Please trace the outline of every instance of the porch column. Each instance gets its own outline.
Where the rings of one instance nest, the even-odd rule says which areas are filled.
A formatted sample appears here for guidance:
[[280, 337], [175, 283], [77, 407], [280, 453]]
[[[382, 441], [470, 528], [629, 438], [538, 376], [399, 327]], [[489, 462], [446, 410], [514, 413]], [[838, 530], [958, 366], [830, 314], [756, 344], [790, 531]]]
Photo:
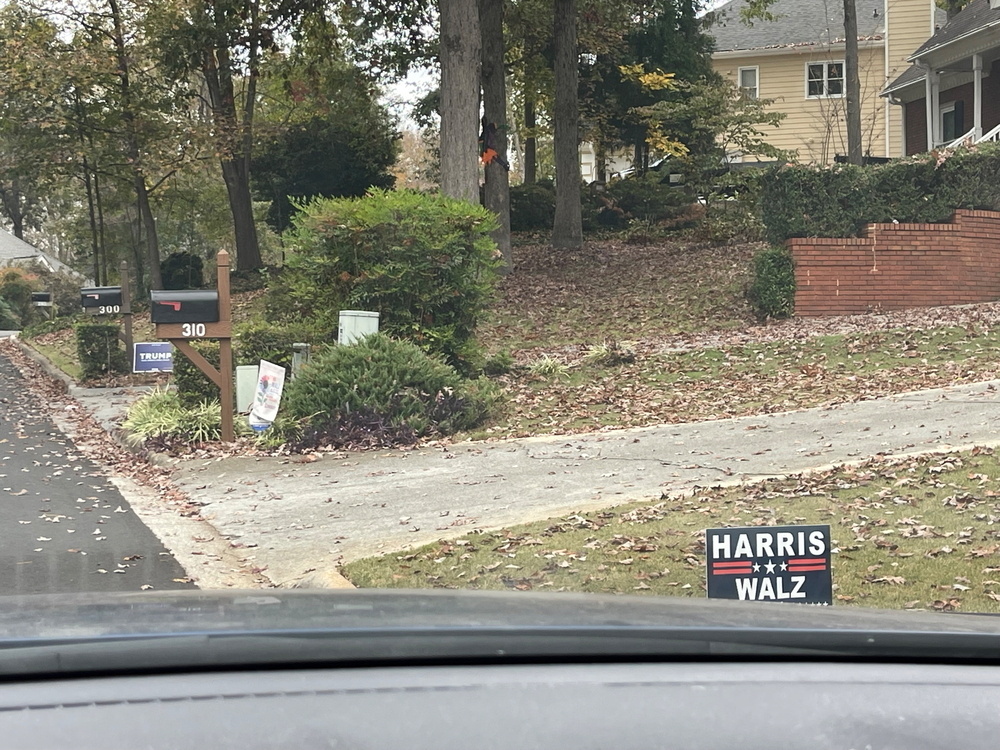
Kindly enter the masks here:
[[933, 150], [935, 145], [934, 132], [935, 110], [936, 108], [933, 104], [935, 96], [935, 87], [933, 79], [937, 77], [928, 65], [918, 63], [925, 69], [925, 107], [926, 129], [926, 150], [929, 152]]
[[940, 74], [934, 70], [929, 73], [932, 83], [931, 114], [932, 122], [933, 142], [935, 148], [940, 143], [942, 136], [940, 119]]
[[983, 64], [982, 55], [977, 53], [973, 55], [974, 89], [974, 141], [977, 141], [983, 135], [982, 124], [982, 79], [983, 77], [982, 72]]

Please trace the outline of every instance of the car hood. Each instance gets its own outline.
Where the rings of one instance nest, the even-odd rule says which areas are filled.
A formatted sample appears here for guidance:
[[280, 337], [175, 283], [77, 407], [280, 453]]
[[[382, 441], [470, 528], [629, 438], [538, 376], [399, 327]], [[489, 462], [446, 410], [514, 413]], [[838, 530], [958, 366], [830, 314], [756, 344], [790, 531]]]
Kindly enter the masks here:
[[1000, 617], [679, 598], [460, 591], [356, 590], [344, 591], [256, 590], [248, 591], [21, 596], [0, 598], [0, 674], [178, 669], [197, 667], [435, 662], [559, 659], [775, 656], [876, 659], [905, 657], [938, 660], [993, 660], [1000, 651]]

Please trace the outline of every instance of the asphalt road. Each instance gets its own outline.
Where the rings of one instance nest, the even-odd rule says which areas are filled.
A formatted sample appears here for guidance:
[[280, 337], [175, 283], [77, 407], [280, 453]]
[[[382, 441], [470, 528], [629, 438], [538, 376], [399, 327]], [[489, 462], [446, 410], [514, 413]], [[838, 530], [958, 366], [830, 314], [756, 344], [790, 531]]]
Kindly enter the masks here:
[[0, 594], [23, 594], [98, 591], [134, 591], [150, 587], [158, 590], [193, 588], [184, 570], [135, 514], [125, 499], [95, 464], [80, 454], [70, 439], [46, 417], [45, 410], [11, 363], [0, 355]]

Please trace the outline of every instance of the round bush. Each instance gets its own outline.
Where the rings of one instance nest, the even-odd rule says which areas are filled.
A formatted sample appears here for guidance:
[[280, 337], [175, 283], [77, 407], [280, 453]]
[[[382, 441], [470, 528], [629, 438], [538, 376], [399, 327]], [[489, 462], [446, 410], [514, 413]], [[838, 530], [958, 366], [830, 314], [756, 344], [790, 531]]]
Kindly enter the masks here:
[[400, 442], [434, 433], [448, 434], [475, 426], [487, 416], [495, 400], [495, 393], [481, 384], [464, 381], [455, 370], [436, 357], [429, 356], [413, 343], [375, 334], [349, 346], [333, 346], [312, 359], [286, 387], [282, 405], [288, 417], [308, 420], [312, 428], [334, 433], [361, 415], [373, 430], [383, 432], [390, 438], [387, 442]]
[[475, 370], [479, 351], [474, 335], [476, 326], [493, 300], [499, 256], [490, 234], [496, 227], [496, 217], [484, 208], [439, 195], [427, 195], [409, 191], [373, 191], [361, 199], [318, 200], [302, 207], [288, 236], [288, 256], [280, 281], [269, 288], [268, 305], [272, 318], [285, 321], [312, 320], [320, 331], [337, 328], [340, 310], [363, 310], [380, 312], [380, 330], [392, 336], [412, 341], [428, 352], [442, 355], [450, 364], [470, 372]]
[[551, 182], [539, 182], [512, 186], [510, 190], [510, 218], [512, 231], [548, 231], [552, 229], [555, 215], [555, 191]]

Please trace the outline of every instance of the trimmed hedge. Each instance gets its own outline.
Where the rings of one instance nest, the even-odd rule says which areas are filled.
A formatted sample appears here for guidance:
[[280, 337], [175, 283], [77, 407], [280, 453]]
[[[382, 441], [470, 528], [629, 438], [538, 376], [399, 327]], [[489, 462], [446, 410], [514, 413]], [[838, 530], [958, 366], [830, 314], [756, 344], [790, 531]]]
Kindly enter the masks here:
[[110, 374], [121, 374], [130, 372], [128, 357], [119, 340], [119, 327], [113, 324], [99, 323], [80, 323], [75, 326], [78, 358], [81, 366], [83, 380], [89, 380]]
[[[304, 343], [313, 344], [319, 342], [320, 338], [314, 329], [304, 324], [275, 325], [267, 322], [253, 322], [238, 326], [235, 331], [234, 352], [235, 365], [258, 365], [262, 359], [283, 367], [290, 374], [294, 350], [292, 346], [296, 343]], [[332, 335], [324, 338], [332, 342]]]
[[762, 179], [760, 196], [761, 216], [767, 230], [767, 239], [775, 245], [793, 237], [856, 237], [867, 223], [898, 221], [902, 223], [934, 223], [947, 221], [958, 208], [1000, 210], [1000, 144], [982, 144], [955, 152], [946, 158], [928, 154], [874, 166], [835, 165], [831, 167], [788, 165], [769, 170]]

